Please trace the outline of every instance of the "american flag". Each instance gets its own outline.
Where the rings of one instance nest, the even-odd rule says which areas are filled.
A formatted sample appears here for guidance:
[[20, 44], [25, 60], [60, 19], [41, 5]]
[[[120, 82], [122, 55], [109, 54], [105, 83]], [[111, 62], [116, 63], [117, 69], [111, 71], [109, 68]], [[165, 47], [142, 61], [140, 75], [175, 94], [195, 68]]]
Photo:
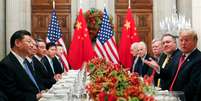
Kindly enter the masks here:
[[119, 58], [116, 45], [113, 34], [114, 33], [111, 26], [109, 21], [109, 17], [105, 8], [104, 9], [104, 13], [101, 26], [97, 36], [96, 42], [95, 49], [96, 54], [101, 58], [105, 58], [107, 60], [111, 61], [116, 64], [118, 64], [119, 60]]
[[57, 42], [62, 45], [64, 51], [62, 55], [60, 56], [61, 60], [61, 61], [63, 64], [66, 71], [70, 70], [69, 69], [69, 66], [67, 60], [67, 52], [64, 41], [63, 42], [61, 30], [59, 24], [59, 22], [58, 22], [55, 9], [53, 9], [52, 12], [51, 18], [51, 22], [49, 24], [48, 29], [47, 42], [51, 42], [55, 43]]

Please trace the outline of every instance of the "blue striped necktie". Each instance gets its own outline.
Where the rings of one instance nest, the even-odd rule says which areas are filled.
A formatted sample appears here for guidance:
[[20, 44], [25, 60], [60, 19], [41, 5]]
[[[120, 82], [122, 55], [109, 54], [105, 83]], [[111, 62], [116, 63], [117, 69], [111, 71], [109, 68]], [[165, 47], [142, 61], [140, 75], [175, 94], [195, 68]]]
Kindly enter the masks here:
[[34, 77], [31, 72], [29, 68], [28, 62], [29, 61], [25, 59], [23, 63], [24, 67], [25, 70], [29, 77], [32, 81], [39, 91], [40, 91], [38, 84], [36, 82]]

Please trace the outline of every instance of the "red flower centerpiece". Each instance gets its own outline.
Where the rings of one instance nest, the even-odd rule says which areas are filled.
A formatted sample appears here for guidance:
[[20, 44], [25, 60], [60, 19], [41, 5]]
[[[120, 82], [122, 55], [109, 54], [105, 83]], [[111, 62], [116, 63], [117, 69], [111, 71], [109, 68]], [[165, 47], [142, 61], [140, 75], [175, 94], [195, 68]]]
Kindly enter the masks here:
[[[92, 41], [95, 42], [97, 35], [98, 32], [102, 22], [103, 12], [104, 11], [94, 8], [92, 8], [88, 10], [84, 13], [87, 25], [88, 31], [89, 29], [89, 34]], [[112, 23], [113, 19], [111, 15], [110, 16], [110, 23], [112, 26], [113, 28], [113, 21]]]
[[[95, 58], [93, 59], [87, 63], [86, 67], [89, 73], [90, 78], [90, 82], [87, 84], [86, 88], [89, 95], [93, 100], [98, 101], [154, 101], [154, 99], [152, 95], [149, 93], [148, 95], [147, 92], [151, 88], [149, 84], [150, 83], [144, 83], [143, 80], [142, 81], [137, 73], [135, 73], [129, 74], [128, 71], [124, 70], [122, 66], [120, 65], [116, 65], [103, 59], [97, 58]], [[147, 76], [146, 80], [149, 80]]]

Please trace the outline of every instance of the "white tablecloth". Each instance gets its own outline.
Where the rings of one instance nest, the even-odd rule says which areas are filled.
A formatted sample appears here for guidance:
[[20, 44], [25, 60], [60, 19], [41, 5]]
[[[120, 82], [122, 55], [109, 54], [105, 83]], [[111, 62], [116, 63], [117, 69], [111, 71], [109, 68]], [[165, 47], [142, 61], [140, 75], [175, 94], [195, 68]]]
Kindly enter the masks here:
[[[43, 97], [38, 101], [90, 101], [88, 96], [85, 91], [85, 84], [83, 84], [82, 79], [83, 81], [83, 77], [81, 76], [79, 71], [71, 70], [67, 73], [62, 75], [62, 79], [57, 82], [57, 83], [53, 85], [51, 89], [49, 89], [49, 91], [45, 93], [43, 93]], [[180, 96], [184, 93], [180, 92], [176, 92], [160, 91], [156, 91], [156, 95], [153, 97], [158, 101], [182, 101], [178, 98], [180, 97], [175, 97], [179, 95]]]
[[57, 82], [57, 83], [53, 85], [51, 89], [47, 90], [49, 91], [45, 93], [43, 93], [43, 97], [38, 101], [87, 101], [87, 98], [86, 93], [84, 96], [84, 89], [83, 89], [85, 85], [83, 84], [82, 83], [82, 78], [84, 77], [79, 77], [80, 75], [79, 71], [75, 70], [70, 70], [70, 71], [62, 75], [62, 79], [58, 81]]

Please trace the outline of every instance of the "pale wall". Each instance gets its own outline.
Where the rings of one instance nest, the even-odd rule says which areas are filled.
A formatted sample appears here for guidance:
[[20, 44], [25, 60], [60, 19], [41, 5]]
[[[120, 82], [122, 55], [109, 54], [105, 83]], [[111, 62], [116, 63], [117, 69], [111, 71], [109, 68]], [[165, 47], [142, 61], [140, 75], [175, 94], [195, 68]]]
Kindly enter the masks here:
[[4, 0], [0, 0], [0, 61], [5, 55], [5, 1]]
[[197, 31], [198, 33], [198, 48], [201, 49], [201, 25], [200, 27], [201, 23], [201, 0], [192, 0], [192, 23], [193, 29]]

